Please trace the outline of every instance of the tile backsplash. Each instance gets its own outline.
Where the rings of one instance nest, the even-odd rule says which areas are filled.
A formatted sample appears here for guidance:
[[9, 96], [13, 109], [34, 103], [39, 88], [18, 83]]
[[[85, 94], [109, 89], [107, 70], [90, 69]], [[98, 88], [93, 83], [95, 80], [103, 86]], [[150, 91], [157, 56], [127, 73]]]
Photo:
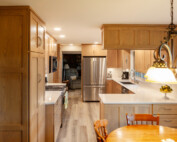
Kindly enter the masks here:
[[122, 69], [120, 68], [107, 68], [107, 73], [111, 72], [112, 74], [112, 78], [121, 78], [122, 74]]

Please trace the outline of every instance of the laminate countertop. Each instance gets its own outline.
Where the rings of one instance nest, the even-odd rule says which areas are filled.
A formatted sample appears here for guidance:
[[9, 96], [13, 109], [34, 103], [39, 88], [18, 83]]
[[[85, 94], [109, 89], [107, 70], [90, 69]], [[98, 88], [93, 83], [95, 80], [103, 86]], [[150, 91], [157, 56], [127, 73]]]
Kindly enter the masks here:
[[63, 91], [45, 91], [45, 104], [48, 105], [55, 104], [58, 99], [62, 94]]
[[100, 100], [103, 104], [177, 104], [177, 94], [174, 93], [176, 92], [169, 93], [166, 95], [170, 98], [168, 100], [164, 98], [164, 93], [162, 93], [160, 92], [160, 88], [154, 89], [153, 87], [149, 87], [149, 85], [141, 83], [139, 84], [123, 84], [120, 82], [126, 82], [130, 80], [123, 80], [119, 78], [113, 78], [112, 80], [116, 82], [125, 87], [135, 93], [133, 94], [99, 94]]

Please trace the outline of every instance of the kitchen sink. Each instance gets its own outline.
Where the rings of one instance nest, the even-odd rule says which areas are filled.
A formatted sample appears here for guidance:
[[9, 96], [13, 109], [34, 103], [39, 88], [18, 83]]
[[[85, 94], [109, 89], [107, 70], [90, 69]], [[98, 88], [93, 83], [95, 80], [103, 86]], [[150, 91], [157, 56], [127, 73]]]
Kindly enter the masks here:
[[132, 85], [130, 84], [134, 85], [134, 83], [130, 82], [120, 82], [123, 84], [127, 84]]

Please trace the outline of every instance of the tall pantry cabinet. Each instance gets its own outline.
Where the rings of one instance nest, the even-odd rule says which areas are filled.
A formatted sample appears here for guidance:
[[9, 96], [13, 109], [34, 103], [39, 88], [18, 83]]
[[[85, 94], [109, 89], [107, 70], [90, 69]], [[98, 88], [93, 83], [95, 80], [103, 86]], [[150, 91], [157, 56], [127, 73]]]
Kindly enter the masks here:
[[45, 96], [45, 60], [44, 56], [45, 48], [45, 23], [32, 11], [30, 7], [26, 6], [0, 6], [0, 72], [0, 142], [45, 142], [45, 106], [44, 102]]

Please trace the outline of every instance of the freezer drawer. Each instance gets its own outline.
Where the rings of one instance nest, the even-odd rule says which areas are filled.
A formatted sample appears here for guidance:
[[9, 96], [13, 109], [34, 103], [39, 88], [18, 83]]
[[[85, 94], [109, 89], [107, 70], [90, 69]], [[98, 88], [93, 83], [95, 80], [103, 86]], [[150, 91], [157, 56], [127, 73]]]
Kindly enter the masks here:
[[100, 86], [96, 86], [90, 87], [84, 86], [83, 91], [83, 101], [99, 101], [99, 94], [104, 93], [105, 93], [105, 86], [99, 87]]

